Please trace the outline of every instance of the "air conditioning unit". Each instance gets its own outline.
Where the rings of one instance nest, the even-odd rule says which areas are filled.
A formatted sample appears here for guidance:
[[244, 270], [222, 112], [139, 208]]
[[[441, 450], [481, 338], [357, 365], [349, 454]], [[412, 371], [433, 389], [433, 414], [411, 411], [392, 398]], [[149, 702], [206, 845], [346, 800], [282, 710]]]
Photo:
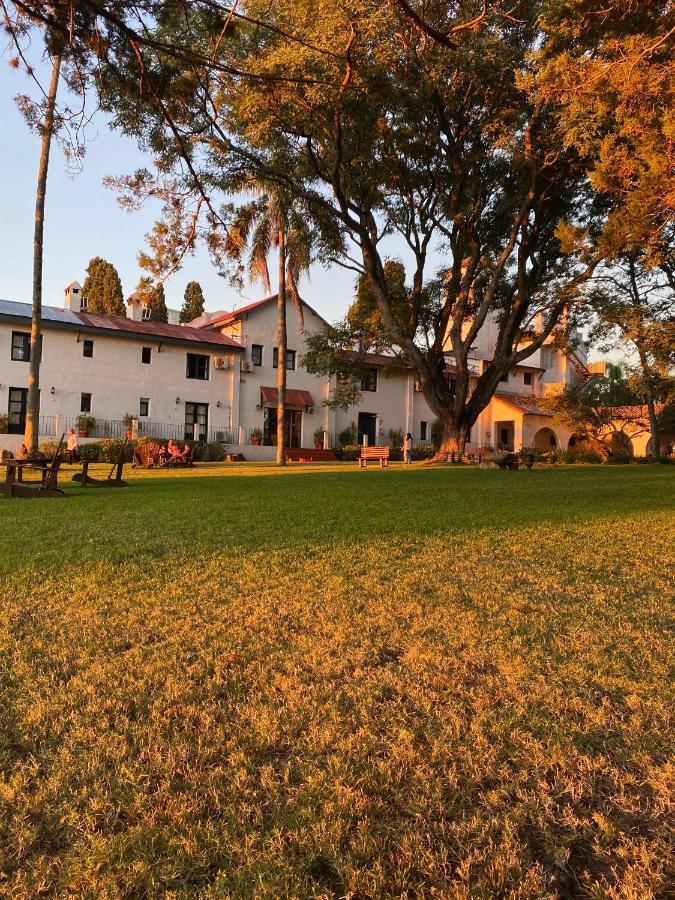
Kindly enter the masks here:
[[423, 390], [423, 386], [421, 381], [415, 381], [414, 384], [414, 391], [417, 392], [422, 392]]
[[226, 370], [230, 368], [231, 364], [230, 360], [226, 357], [214, 357], [213, 362], [214, 368], [220, 370]]
[[252, 371], [252, 365], [251, 361], [245, 360], [241, 362], [241, 372], [244, 373], [251, 373]]

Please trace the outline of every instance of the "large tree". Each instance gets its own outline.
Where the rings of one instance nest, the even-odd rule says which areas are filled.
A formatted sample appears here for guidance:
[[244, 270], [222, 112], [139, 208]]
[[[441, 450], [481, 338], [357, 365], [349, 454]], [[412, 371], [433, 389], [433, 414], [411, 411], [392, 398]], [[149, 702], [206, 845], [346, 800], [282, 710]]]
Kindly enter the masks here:
[[[227, 43], [228, 62], [245, 76], [182, 66], [169, 59], [142, 62], [146, 91], [162, 99], [150, 113], [125, 95], [117, 107], [117, 123], [158, 149], [162, 172], [173, 171], [181, 199], [190, 191], [209, 207], [209, 226], [220, 228], [213, 200], [235, 173], [245, 172], [275, 184], [311, 211], [313, 227], [333, 245], [339, 233], [343, 246], [336, 259], [366, 276], [390, 341], [415, 371], [429, 405], [445, 426], [445, 448], [461, 446], [505, 373], [551, 339], [564, 340], [579, 298], [579, 287], [592, 271], [591, 240], [606, 213], [606, 205], [593, 205], [582, 153], [561, 141], [556, 102], [545, 103], [533, 93], [528, 81], [534, 58], [548, 38], [539, 24], [544, 3], [523, 0], [516, 15], [484, 17], [452, 47], [429, 39], [403, 9], [358, 0], [329, 9], [294, 0], [274, 7], [252, 0], [246, 13], [275, 25], [273, 31], [238, 22]], [[392, 234], [405, 243], [411, 263], [405, 315], [401, 321], [387, 283], [385, 263]], [[469, 358], [477, 333], [490, 319], [496, 323], [496, 339], [473, 391], [469, 391]], [[437, 3], [426, 16], [442, 30], [455, 19], [464, 22], [483, 7], [472, 0]], [[162, 23], [170, 33], [190, 33], [195, 41], [214, 46], [213, 25], [206, 18], [182, 18]], [[436, 276], [438, 261], [429, 259], [433, 247], [440, 248], [442, 273], [440, 303], [426, 287]], [[132, 186], [142, 194], [151, 180], [140, 172]], [[457, 370], [452, 388], [445, 374], [449, 357]]]
[[184, 324], [188, 323], [201, 316], [204, 312], [204, 295], [200, 284], [196, 281], [190, 281], [186, 287], [184, 295], [184, 302], [180, 312], [179, 321]]
[[82, 290], [83, 296], [87, 298], [88, 302], [87, 310], [93, 313], [120, 316], [126, 315], [122, 285], [118, 272], [113, 264], [98, 256], [90, 260]]

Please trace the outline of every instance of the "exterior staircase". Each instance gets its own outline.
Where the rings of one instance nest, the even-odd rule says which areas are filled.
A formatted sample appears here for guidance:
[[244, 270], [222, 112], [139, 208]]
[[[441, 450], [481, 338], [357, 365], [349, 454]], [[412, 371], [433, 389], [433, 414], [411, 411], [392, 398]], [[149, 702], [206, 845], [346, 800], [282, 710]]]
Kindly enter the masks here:
[[593, 379], [604, 376], [606, 371], [606, 363], [602, 361], [586, 364], [580, 359], [572, 348], [568, 347], [564, 352], [579, 376], [580, 382], [578, 386], [579, 389], [584, 387]]

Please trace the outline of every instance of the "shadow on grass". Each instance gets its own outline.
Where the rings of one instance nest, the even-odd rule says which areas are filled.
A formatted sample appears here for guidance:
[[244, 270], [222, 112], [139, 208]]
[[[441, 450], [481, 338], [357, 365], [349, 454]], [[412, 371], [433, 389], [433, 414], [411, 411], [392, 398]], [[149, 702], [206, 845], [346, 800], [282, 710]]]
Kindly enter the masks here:
[[603, 519], [670, 509], [675, 491], [675, 472], [665, 467], [566, 467], [520, 472], [482, 471], [476, 469], [348, 470], [273, 472], [204, 474], [204, 470], [165, 477], [147, 473], [134, 474], [127, 490], [84, 490], [65, 481], [66, 501], [0, 501], [0, 574], [30, 565], [31, 570], [107, 560], [119, 563], [145, 555], [149, 559], [188, 555], [225, 548], [241, 551], [356, 543], [374, 538], [464, 534], [473, 531], [572, 525], [597, 518]]

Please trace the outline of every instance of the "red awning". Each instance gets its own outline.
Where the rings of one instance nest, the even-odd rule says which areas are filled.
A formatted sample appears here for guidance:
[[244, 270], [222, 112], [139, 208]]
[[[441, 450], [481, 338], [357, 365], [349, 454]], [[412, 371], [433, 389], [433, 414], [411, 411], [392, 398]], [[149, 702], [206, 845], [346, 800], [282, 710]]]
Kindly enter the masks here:
[[[286, 404], [290, 406], [297, 406], [310, 407], [314, 406], [314, 402], [311, 393], [305, 390], [291, 389], [286, 389]], [[278, 403], [278, 392], [276, 387], [268, 387], [262, 386], [261, 393], [262, 401]]]

